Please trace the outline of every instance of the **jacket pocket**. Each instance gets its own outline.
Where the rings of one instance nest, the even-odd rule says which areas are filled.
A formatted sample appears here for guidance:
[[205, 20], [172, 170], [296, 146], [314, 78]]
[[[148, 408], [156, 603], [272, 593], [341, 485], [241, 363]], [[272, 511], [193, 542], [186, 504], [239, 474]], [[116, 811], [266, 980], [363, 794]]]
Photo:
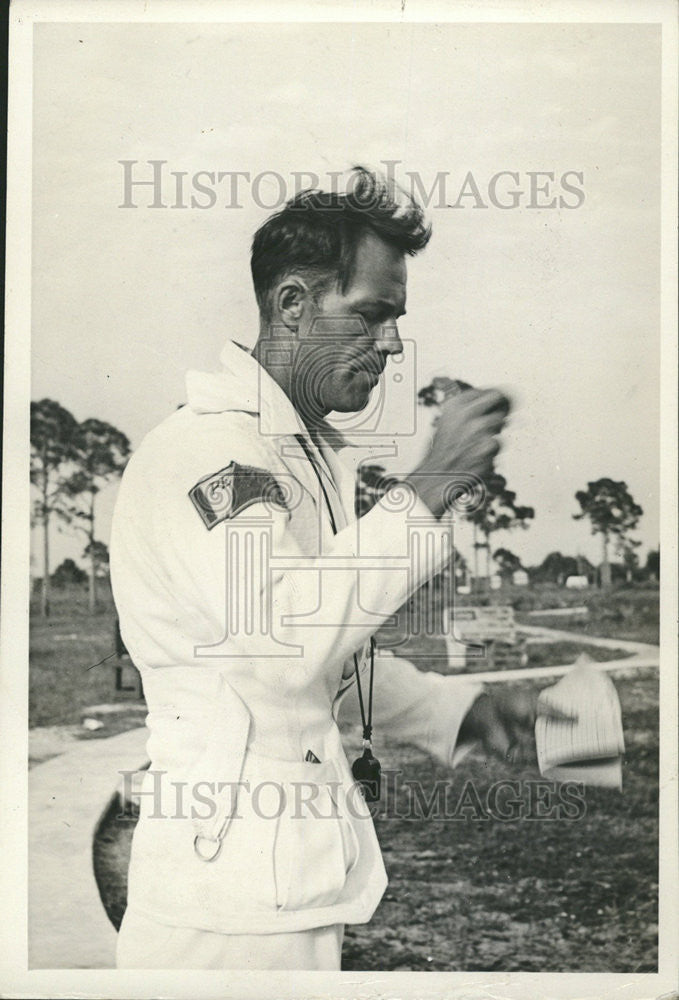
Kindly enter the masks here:
[[347, 814], [344, 794], [339, 782], [286, 785], [287, 807], [279, 822], [274, 848], [274, 866], [277, 908], [288, 911], [329, 906], [337, 902], [345, 886], [348, 876], [358, 862], [359, 852], [358, 840]]

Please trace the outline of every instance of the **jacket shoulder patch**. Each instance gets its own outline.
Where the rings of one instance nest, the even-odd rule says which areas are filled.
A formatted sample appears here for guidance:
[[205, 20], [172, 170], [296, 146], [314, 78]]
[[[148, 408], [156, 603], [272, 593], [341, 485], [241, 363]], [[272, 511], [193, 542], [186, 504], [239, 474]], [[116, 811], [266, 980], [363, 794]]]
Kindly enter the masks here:
[[249, 506], [262, 501], [287, 510], [287, 505], [283, 491], [271, 472], [258, 468], [232, 462], [224, 468], [200, 480], [189, 492], [189, 496], [207, 529], [210, 530], [218, 524], [237, 515]]

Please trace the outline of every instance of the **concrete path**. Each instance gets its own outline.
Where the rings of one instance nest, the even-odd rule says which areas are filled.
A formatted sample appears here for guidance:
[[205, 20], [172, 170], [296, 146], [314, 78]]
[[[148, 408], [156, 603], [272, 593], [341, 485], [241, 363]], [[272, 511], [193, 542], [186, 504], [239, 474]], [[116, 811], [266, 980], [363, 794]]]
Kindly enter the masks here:
[[[527, 644], [538, 642], [567, 642], [580, 643], [590, 646], [599, 646], [605, 649], [619, 649], [628, 654], [623, 660], [594, 661], [591, 665], [598, 670], [621, 672], [640, 670], [658, 669], [660, 662], [660, 648], [645, 642], [632, 642], [627, 639], [605, 639], [589, 635], [584, 632], [574, 632], [537, 625], [517, 625], [517, 631], [527, 635]], [[544, 677], [560, 677], [571, 669], [573, 663], [563, 663], [550, 667], [519, 667], [515, 670], [487, 670], [461, 675], [486, 684], [497, 684], [503, 681], [538, 680]], [[459, 642], [460, 658], [464, 655], [465, 646]], [[450, 642], [449, 649], [454, 645]]]
[[[630, 654], [623, 659], [593, 662], [592, 667], [608, 672], [624, 672], [659, 668], [659, 646], [625, 640], [593, 637], [588, 634], [521, 624], [517, 629], [528, 636], [528, 642], [553, 642], [566, 641], [625, 651]], [[475, 680], [486, 683], [495, 683], [505, 681], [557, 677], [566, 673], [572, 668], [573, 663], [537, 668], [520, 668], [512, 670], [479, 672], [468, 675]]]
[[569, 630], [558, 630], [541, 626], [532, 626], [520, 624], [517, 629], [537, 641], [548, 642], [567, 641], [614, 649], [621, 649], [635, 655], [643, 656], [658, 657], [659, 653], [659, 647], [655, 645], [614, 638], [593, 637], [586, 633], [581, 633]]
[[[477, 672], [460, 675], [471, 680], [486, 683], [496, 683], [507, 681], [530, 679], [538, 679], [562, 676], [572, 669], [573, 663], [551, 666], [539, 668], [518, 668], [512, 670]], [[599, 670], [610, 672], [631, 672], [652, 669], [658, 670], [658, 657], [629, 657], [622, 660], [608, 661], [592, 661], [591, 666]]]
[[81, 741], [73, 748], [33, 768], [29, 773], [29, 854], [28, 877], [29, 968], [53, 969], [74, 968], [114, 968], [116, 934], [103, 909], [95, 880], [92, 860], [94, 832], [113, 793], [121, 787], [120, 770], [135, 770], [146, 762], [145, 746], [148, 730], [138, 728], [114, 737]]

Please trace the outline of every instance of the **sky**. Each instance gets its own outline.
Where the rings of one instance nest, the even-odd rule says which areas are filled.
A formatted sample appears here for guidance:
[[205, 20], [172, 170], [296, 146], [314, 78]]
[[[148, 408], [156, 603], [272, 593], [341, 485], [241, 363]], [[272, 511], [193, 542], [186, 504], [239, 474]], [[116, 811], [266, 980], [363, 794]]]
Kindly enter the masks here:
[[[643, 556], [659, 539], [659, 260], [660, 38], [657, 26], [636, 24], [37, 24], [34, 35], [32, 399], [55, 398], [78, 418], [105, 419], [127, 434], [133, 445], [184, 400], [184, 372], [215, 369], [225, 340], [254, 344], [258, 321], [248, 270], [251, 235], [280, 201], [281, 181], [291, 195], [296, 171], [312, 172], [327, 188], [332, 171], [393, 161], [396, 179], [408, 187], [413, 172], [431, 197], [432, 240], [424, 253], [409, 261], [408, 313], [399, 324], [408, 359], [398, 388], [388, 368], [384, 392], [393, 407], [411, 411], [414, 392], [437, 374], [506, 389], [515, 404], [497, 465], [522, 504], [533, 505], [537, 515], [528, 530], [496, 535], [493, 544], [508, 546], [530, 566], [555, 550], [600, 560], [600, 545], [585, 522], [574, 522], [575, 492], [601, 476], [624, 480], [645, 511], [637, 533]], [[226, 172], [212, 207], [176, 207], [175, 171], [184, 173], [181, 205], [190, 201], [192, 177], [199, 171]], [[149, 160], [163, 160], [163, 207], [152, 208], [150, 187], [132, 188], [133, 209], [125, 202], [123, 160], [134, 161], [132, 179], [150, 179]], [[398, 456], [384, 464], [406, 472], [426, 446], [429, 411], [420, 411], [417, 434], [396, 439]], [[80, 539], [54, 532], [53, 564], [81, 552]], [[107, 542], [115, 487], [100, 499], [98, 536]], [[531, 172], [553, 172], [550, 190], [531, 196]], [[492, 205], [490, 179], [505, 170], [519, 175], [498, 179], [497, 200], [516, 208]], [[230, 195], [230, 174], [249, 173], [238, 181], [237, 207]], [[457, 542], [468, 555], [468, 527], [460, 524]]]

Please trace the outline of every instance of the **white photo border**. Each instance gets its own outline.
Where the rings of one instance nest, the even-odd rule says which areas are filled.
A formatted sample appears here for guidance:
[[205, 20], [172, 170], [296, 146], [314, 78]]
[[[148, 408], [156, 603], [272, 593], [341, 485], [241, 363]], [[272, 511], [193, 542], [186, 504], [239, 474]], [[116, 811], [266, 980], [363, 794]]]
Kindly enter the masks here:
[[[329, 0], [319, 3], [164, 0], [66, 0], [62, 2], [15, 0], [10, 17], [9, 153], [7, 220], [8, 235], [3, 483], [2, 674], [0, 779], [5, 793], [2, 814], [3, 865], [0, 898], [3, 902], [0, 991], [4, 996], [162, 997], [295, 997], [370, 998], [374, 997], [521, 998], [652, 998], [677, 996], [677, 945], [679, 941], [677, 847], [677, 537], [677, 255], [676, 251], [677, 71], [677, 24], [675, 3], [655, 0], [584, 0], [550, 4], [511, 2], [477, 5], [473, 3], [375, 0], [364, 7]], [[231, 973], [188, 972], [89, 970], [27, 970], [27, 744], [29, 560], [29, 433], [31, 296], [32, 26], [49, 22], [194, 22], [265, 21], [420, 21], [548, 23], [662, 23], [663, 97], [662, 183], [661, 547], [663, 552], [663, 584], [661, 590], [661, 789], [659, 970], [657, 974], [401, 973]]]

